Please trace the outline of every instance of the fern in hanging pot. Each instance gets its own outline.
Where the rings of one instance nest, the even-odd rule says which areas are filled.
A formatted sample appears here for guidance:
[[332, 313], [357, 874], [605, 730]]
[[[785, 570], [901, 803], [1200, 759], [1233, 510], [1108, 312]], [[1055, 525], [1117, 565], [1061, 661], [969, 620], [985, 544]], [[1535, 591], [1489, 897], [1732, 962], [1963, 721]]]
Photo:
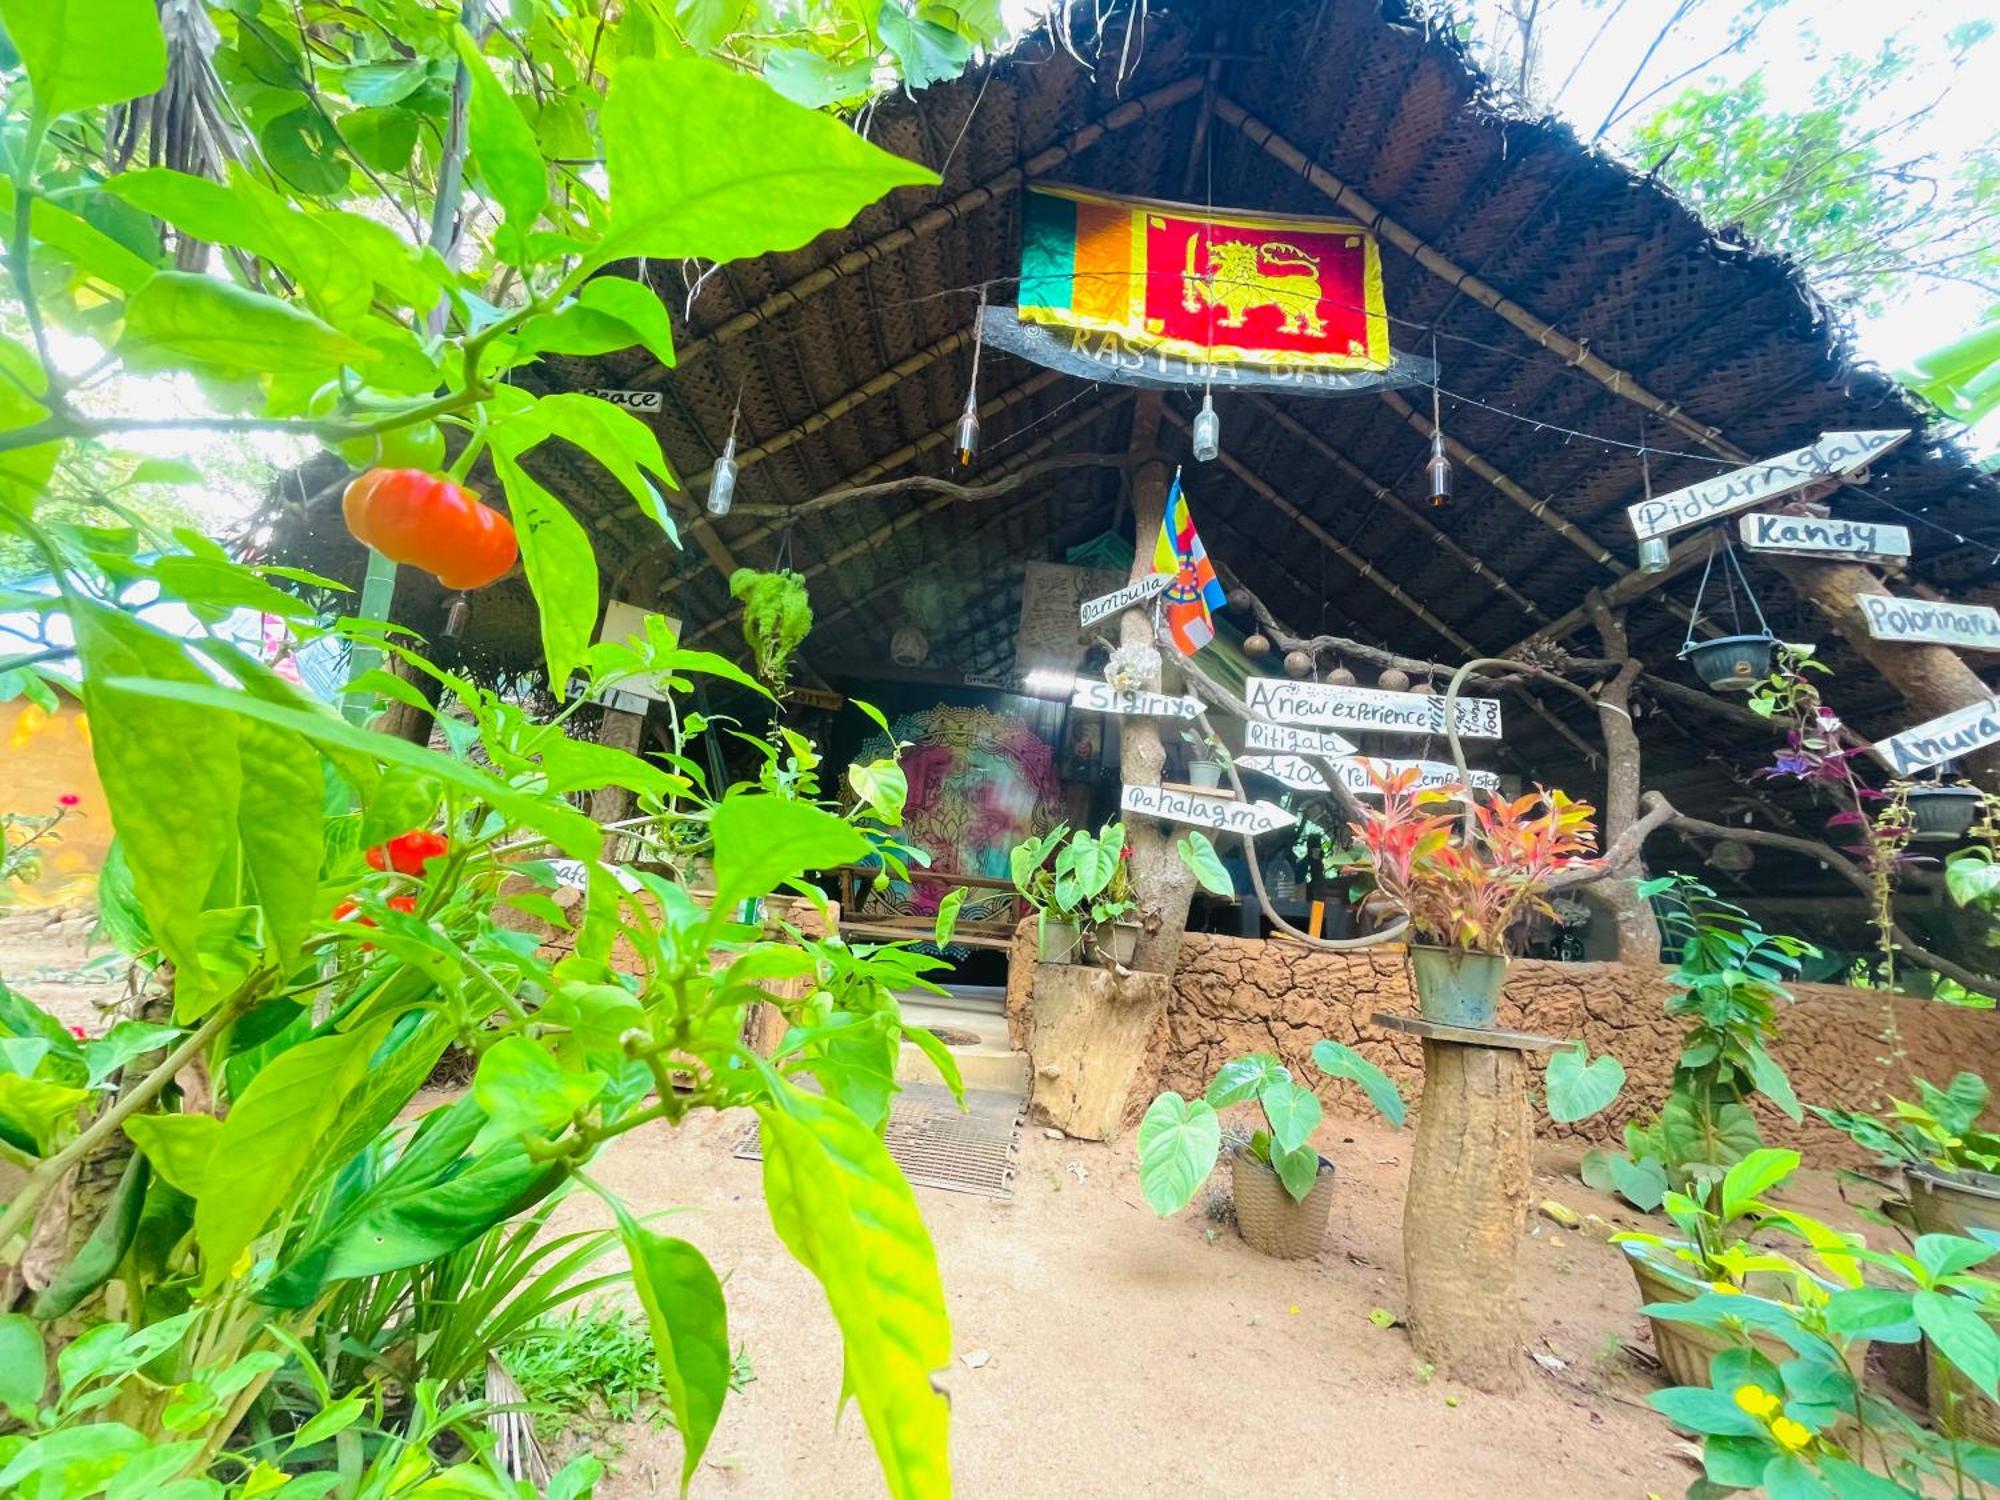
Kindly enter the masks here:
[[784, 568], [768, 572], [743, 567], [732, 574], [729, 582], [730, 594], [743, 605], [742, 633], [754, 656], [759, 677], [781, 691], [788, 675], [791, 655], [811, 630], [813, 616], [804, 576]]
[[[1770, 678], [1778, 642], [1768, 625], [1730, 544], [1711, 548], [1689, 620], [1688, 633], [1679, 657], [1688, 661], [1705, 685], [1715, 691], [1750, 691]], [[1695, 634], [1704, 618], [1703, 607], [1719, 550], [1726, 564], [1721, 577], [1735, 632], [1696, 641]], [[1741, 606], [1746, 600], [1756, 620], [1756, 631], [1746, 631]]]

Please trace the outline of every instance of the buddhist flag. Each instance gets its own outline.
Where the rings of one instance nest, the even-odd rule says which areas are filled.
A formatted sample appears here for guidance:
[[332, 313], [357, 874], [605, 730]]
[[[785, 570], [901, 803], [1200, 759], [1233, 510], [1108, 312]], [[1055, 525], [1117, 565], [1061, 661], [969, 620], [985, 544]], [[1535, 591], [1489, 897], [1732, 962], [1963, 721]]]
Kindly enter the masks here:
[[1194, 526], [1177, 471], [1170, 490], [1154, 555], [1154, 572], [1176, 575], [1162, 594], [1163, 609], [1175, 646], [1182, 655], [1190, 656], [1214, 639], [1211, 611], [1224, 605], [1227, 598]]

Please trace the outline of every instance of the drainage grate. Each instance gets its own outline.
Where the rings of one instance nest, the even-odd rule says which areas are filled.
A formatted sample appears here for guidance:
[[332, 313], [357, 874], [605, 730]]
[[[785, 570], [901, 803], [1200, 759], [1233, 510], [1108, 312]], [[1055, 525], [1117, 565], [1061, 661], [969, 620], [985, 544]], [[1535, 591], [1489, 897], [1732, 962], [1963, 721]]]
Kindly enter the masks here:
[[[948, 1090], [939, 1085], [906, 1084], [893, 1100], [885, 1140], [890, 1153], [911, 1184], [1010, 1200], [1019, 1124], [1025, 1106], [1022, 1098], [1006, 1092], [967, 1090], [965, 1111], [960, 1110]], [[760, 1127], [753, 1122], [735, 1147], [736, 1158], [761, 1160]]]

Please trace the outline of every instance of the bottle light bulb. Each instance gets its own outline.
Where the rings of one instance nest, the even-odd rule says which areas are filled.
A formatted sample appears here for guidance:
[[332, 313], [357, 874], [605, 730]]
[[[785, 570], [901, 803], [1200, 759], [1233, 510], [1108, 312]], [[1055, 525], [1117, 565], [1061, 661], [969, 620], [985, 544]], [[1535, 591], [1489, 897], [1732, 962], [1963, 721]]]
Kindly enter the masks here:
[[978, 454], [980, 439], [980, 422], [974, 396], [969, 392], [966, 405], [957, 424], [955, 442], [958, 463], [961, 468], [970, 468]]
[[736, 440], [733, 430], [714, 466], [706, 502], [707, 513], [719, 517], [730, 514], [737, 480]]
[[1666, 537], [1656, 536], [1643, 539], [1639, 542], [1638, 557], [1639, 572], [1650, 574], [1662, 573], [1667, 569], [1669, 561], [1669, 545]]
[[1445, 448], [1445, 442], [1442, 431], [1433, 429], [1431, 451], [1426, 467], [1430, 501], [1433, 507], [1441, 508], [1449, 504], [1453, 490], [1453, 469]]
[[1216, 459], [1220, 454], [1219, 417], [1212, 404], [1212, 396], [1205, 393], [1202, 406], [1192, 423], [1192, 453], [1197, 461], [1207, 462]]

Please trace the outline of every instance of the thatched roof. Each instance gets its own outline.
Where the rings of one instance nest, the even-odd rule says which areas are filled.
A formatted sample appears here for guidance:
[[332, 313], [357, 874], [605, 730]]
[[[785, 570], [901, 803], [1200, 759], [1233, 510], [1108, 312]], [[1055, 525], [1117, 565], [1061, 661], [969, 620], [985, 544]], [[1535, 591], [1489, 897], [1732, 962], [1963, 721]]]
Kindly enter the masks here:
[[[1630, 571], [1635, 546], [1623, 510], [1641, 494], [1637, 454], [1556, 430], [1651, 442], [1656, 491], [1711, 475], [1728, 456], [1775, 454], [1830, 430], [1922, 426], [1926, 418], [1890, 378], [1855, 361], [1836, 320], [1789, 266], [1701, 223], [1659, 183], [1582, 144], [1564, 123], [1512, 116], [1453, 40], [1400, 0], [1154, 0], [1122, 75], [1114, 36], [1090, 69], [1042, 35], [955, 82], [880, 103], [866, 123], [875, 142], [943, 171], [941, 189], [901, 191], [799, 252], [716, 269], [688, 300], [678, 265], [645, 268], [670, 304], [689, 302], [678, 370], [661, 371], [642, 350], [592, 361], [551, 357], [538, 374], [548, 388], [660, 388], [656, 428], [693, 511], [740, 394], [744, 458], [736, 513], [675, 555], [611, 482], [574, 450], [543, 471], [600, 536], [608, 587], [677, 615], [709, 646], [733, 642], [723, 562], [770, 566], [784, 534], [780, 509], [856, 482], [947, 471], [950, 429], [966, 396], [978, 286], [1011, 303], [1024, 180], [1183, 200], [1241, 207], [1309, 214], [1378, 213], [1394, 343], [1425, 355], [1437, 330], [1446, 433], [1460, 445], [1457, 503], [1433, 513], [1423, 503], [1429, 393], [1323, 399], [1219, 396], [1226, 461], [1188, 468], [1187, 485], [1208, 547], [1296, 628], [1331, 630], [1445, 661], [1504, 652]], [[807, 659], [881, 661], [899, 624], [919, 623], [941, 669], [991, 670], [1009, 665], [1022, 565], [1131, 525], [1117, 468], [1054, 469], [984, 503], [905, 493], [817, 508], [790, 528], [789, 562], [809, 575], [821, 625]], [[1841, 515], [1915, 522], [1915, 578], [1961, 598], [1990, 587], [1995, 490], [1963, 456], [1922, 432], [1834, 502]], [[990, 408], [978, 480], [1053, 453], [1125, 451], [1131, 393], [1057, 376], [988, 350], [979, 389]], [[1671, 673], [1694, 582], [1684, 576], [1632, 608], [1635, 650]], [[534, 637], [524, 610], [497, 597], [480, 605], [482, 651], [527, 661]], [[1516, 748], [1544, 777], [1587, 779], [1572, 748], [1523, 711]], [[1753, 571], [1779, 635], [1835, 645], [1824, 623], [1803, 617], [1773, 572]], [[1865, 725], [1896, 700], [1863, 664], [1843, 658], [1839, 706]], [[1661, 754], [1695, 765], [1716, 744], [1709, 725], [1650, 735]], [[1169, 412], [1190, 413], [1200, 397], [1173, 393]]]

